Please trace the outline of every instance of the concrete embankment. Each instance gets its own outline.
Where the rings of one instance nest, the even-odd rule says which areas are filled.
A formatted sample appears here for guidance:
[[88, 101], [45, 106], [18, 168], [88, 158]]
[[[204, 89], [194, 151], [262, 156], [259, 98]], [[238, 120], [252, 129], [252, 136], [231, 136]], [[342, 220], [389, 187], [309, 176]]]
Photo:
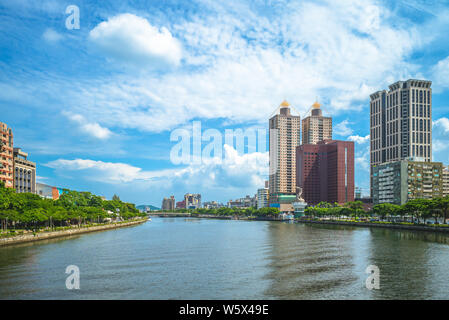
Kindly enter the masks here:
[[444, 233], [449, 233], [449, 227], [443, 227], [421, 226], [410, 225], [392, 224], [375, 223], [363, 222], [357, 222], [335, 221], [327, 221], [305, 220], [298, 220], [299, 223], [311, 224], [332, 225], [352, 226], [357, 227], [371, 227], [378, 228], [395, 229], [413, 231], [437, 232]]
[[56, 238], [93, 232], [119, 228], [124, 227], [131, 226], [143, 223], [147, 221], [147, 219], [142, 219], [128, 222], [116, 223], [112, 223], [103, 225], [87, 227], [76, 228], [65, 230], [46, 232], [42, 232], [34, 234], [27, 234], [21, 235], [5, 238], [0, 238], [0, 247], [8, 245], [23, 243]]

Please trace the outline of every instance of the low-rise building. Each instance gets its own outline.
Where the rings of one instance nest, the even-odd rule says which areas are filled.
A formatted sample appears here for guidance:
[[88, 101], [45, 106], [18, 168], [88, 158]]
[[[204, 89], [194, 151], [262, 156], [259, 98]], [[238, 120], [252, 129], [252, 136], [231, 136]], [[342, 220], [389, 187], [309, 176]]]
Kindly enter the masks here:
[[373, 166], [373, 204], [389, 203], [402, 205], [412, 199], [431, 199], [443, 196], [443, 166], [441, 162], [434, 162], [416, 161], [420, 159], [412, 159], [408, 160], [404, 160]]
[[19, 148], [14, 148], [14, 187], [17, 193], [36, 193], [36, 163], [28, 160], [28, 154], [24, 152]]

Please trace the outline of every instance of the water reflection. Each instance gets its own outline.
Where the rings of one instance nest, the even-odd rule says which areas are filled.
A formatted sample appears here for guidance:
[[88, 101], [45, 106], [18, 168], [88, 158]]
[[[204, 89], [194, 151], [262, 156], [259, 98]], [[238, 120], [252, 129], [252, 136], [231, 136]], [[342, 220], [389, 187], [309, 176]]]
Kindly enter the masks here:
[[[446, 269], [449, 264], [449, 236], [442, 234], [437, 234], [337, 226], [306, 225], [271, 222], [255, 222], [223, 220], [209, 220], [189, 218], [155, 218], [150, 222], [139, 226], [73, 237], [0, 248], [0, 298], [59, 299], [317, 299], [449, 299], [449, 276]], [[81, 290], [77, 291], [65, 289], [65, 267], [71, 264], [79, 265], [81, 272]], [[365, 288], [366, 268], [370, 265], [377, 265], [380, 269], [381, 289], [371, 291]]]

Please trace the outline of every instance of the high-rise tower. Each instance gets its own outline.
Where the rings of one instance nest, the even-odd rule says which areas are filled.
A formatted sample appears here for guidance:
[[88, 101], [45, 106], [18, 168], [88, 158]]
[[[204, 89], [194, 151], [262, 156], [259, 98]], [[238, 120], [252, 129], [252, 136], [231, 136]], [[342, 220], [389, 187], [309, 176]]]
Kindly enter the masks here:
[[332, 118], [322, 116], [321, 106], [317, 101], [312, 105], [311, 114], [302, 120], [302, 144], [316, 144], [321, 141], [326, 140], [332, 140]]
[[269, 136], [270, 172], [269, 179], [269, 199], [270, 203], [279, 203], [279, 196], [286, 195], [294, 195], [296, 192], [296, 148], [300, 143], [300, 115], [296, 116], [291, 114], [290, 104], [284, 100], [278, 108], [279, 112], [269, 119], [269, 127], [270, 131]]
[[384, 90], [371, 94], [370, 109], [370, 132], [371, 196], [373, 191], [373, 166], [382, 164], [411, 158], [417, 161], [432, 162], [432, 96], [431, 81], [410, 79], [406, 81], [399, 81], [389, 86], [389, 91]]

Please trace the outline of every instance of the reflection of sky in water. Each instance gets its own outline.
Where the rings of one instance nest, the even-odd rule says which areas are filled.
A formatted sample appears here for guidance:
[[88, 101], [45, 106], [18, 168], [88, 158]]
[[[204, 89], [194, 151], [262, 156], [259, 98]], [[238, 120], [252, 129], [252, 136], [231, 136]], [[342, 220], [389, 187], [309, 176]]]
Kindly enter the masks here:
[[[449, 277], [446, 271], [449, 260], [448, 236], [424, 233], [402, 232], [383, 229], [370, 229], [330, 226], [313, 226], [279, 223], [191, 219], [179, 218], [155, 218], [150, 222], [139, 226], [89, 234], [70, 238], [50, 240], [0, 249], [0, 298], [67, 299], [289, 299], [390, 299], [449, 298]], [[81, 291], [65, 290], [65, 268], [70, 264], [78, 265], [81, 273]], [[365, 288], [366, 268], [371, 264], [379, 266], [381, 275], [381, 290], [370, 291]]]

